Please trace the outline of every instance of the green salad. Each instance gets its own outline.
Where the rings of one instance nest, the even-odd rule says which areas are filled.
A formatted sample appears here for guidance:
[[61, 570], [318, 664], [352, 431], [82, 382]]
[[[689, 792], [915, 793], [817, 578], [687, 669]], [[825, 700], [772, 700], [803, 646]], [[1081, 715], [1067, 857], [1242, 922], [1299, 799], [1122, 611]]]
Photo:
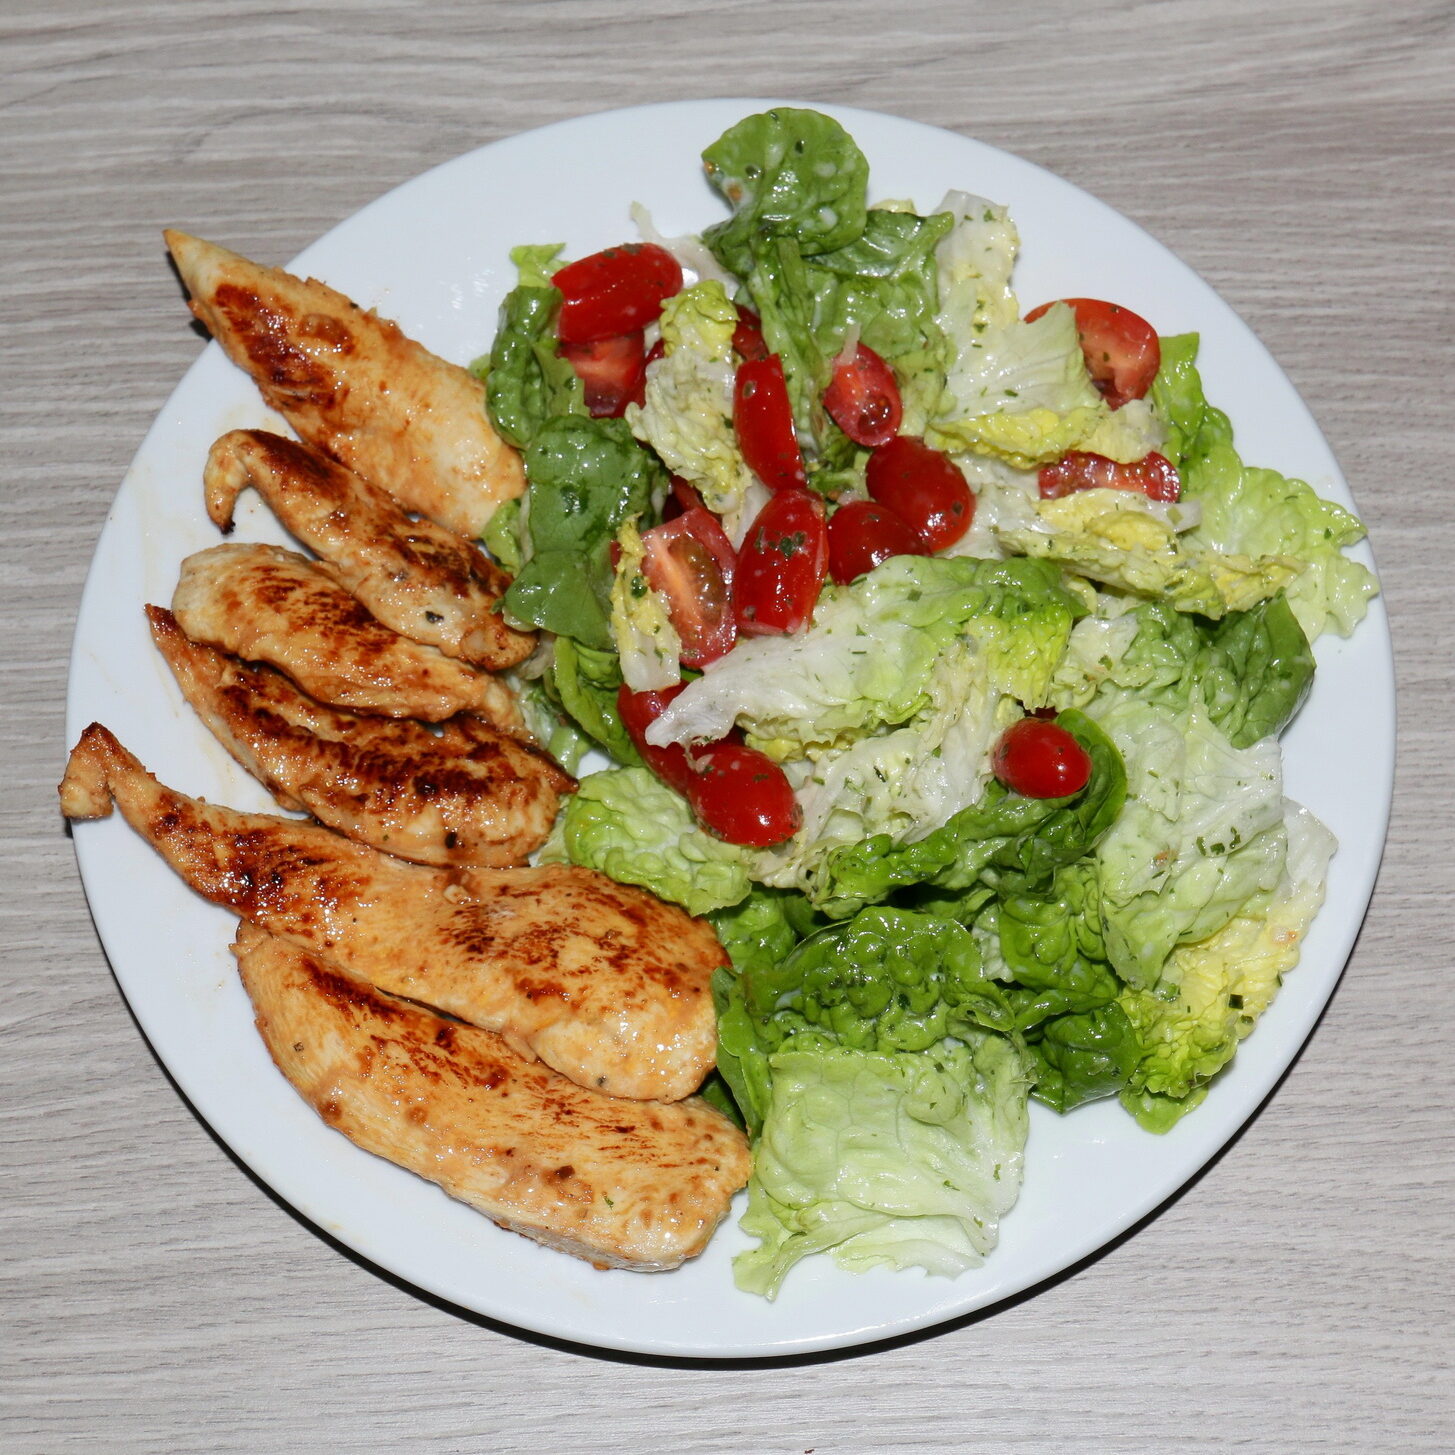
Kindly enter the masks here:
[[907, 202], [868, 203], [868, 165], [849, 134], [827, 115], [784, 108], [743, 119], [702, 154], [728, 211], [699, 237], [663, 239], [638, 209], [640, 240], [568, 263], [556, 245], [522, 245], [492, 352], [478, 363], [496, 430], [523, 452], [528, 491], [494, 515], [485, 543], [514, 576], [503, 609], [543, 638], [519, 683], [534, 732], [574, 772], [590, 748], [610, 758], [566, 803], [545, 857], [590, 867], [712, 919], [732, 964], [717, 973], [718, 1069], [704, 1093], [744, 1125], [755, 1147], [737, 1284], [771, 1299], [799, 1258], [825, 1252], [847, 1269], [914, 1266], [951, 1277], [984, 1258], [1019, 1191], [1032, 1097], [1059, 1112], [1112, 1097], [1149, 1133], [1165, 1133], [1200, 1102], [1277, 991], [1321, 902], [1333, 836], [1283, 793], [1279, 737], [1309, 692], [1318, 635], [1353, 631], [1378, 585], [1345, 549], [1364, 535], [1359, 520], [1300, 481], [1242, 463], [1228, 418], [1203, 396], [1195, 334], [1166, 337], [1120, 303], [1068, 298], [1026, 311], [1011, 287], [1019, 237], [1003, 206], [955, 191], [927, 214]]

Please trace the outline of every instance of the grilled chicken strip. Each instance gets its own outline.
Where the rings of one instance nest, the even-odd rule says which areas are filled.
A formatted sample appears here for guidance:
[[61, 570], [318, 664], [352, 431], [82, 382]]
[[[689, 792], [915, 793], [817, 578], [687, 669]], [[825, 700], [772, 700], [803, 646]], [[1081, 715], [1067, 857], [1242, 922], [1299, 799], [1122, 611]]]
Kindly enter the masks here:
[[489, 675], [382, 625], [342, 587], [330, 567], [280, 547], [251, 543], [217, 545], [185, 559], [171, 605], [178, 623], [189, 639], [280, 669], [313, 698], [338, 707], [436, 722], [466, 709], [476, 711], [503, 727], [520, 725], [519, 709], [508, 686]]
[[668, 1105], [612, 1098], [579, 1087], [541, 1064], [523, 1059], [495, 1034], [448, 1021], [345, 976], [323, 959], [243, 922], [233, 947], [264, 1041], [282, 1073], [324, 1120], [362, 1147], [432, 1181], [502, 1226], [599, 1266], [644, 1271], [670, 1270], [701, 1251], [750, 1171], [746, 1140], [726, 1119], [697, 1098]]
[[574, 791], [575, 781], [539, 750], [467, 713], [449, 720], [438, 734], [411, 720], [354, 715], [314, 702], [277, 671], [249, 665], [187, 638], [166, 608], [147, 606], [152, 636], [191, 705], [227, 750], [287, 808], [301, 808], [347, 836], [412, 861], [438, 865], [498, 867], [523, 863], [548, 837], [562, 794]]
[[385, 491], [307, 446], [263, 430], [234, 430], [212, 446], [203, 480], [208, 514], [223, 532], [230, 532], [235, 498], [248, 486], [256, 488], [290, 532], [333, 565], [338, 580], [379, 621], [407, 637], [486, 668], [500, 670], [521, 663], [535, 647], [534, 634], [509, 628], [497, 608], [510, 578], [467, 540], [425, 519], [414, 519]]
[[463, 871], [410, 865], [312, 824], [207, 805], [160, 785], [106, 728], [92, 723], [72, 752], [60, 790], [62, 811], [70, 818], [104, 818], [114, 804], [196, 892], [274, 933], [316, 953], [390, 994], [404, 996], [486, 1029], [496, 1030], [576, 1083], [614, 1096], [675, 1102], [695, 1090], [715, 1064], [715, 1019], [710, 993], [710, 974], [727, 960], [710, 926], [647, 894], [592, 871], [569, 866]]
[[331, 287], [256, 264], [224, 248], [170, 229], [163, 236], [191, 297], [191, 307], [234, 363], [252, 375], [265, 399], [302, 437], [396, 497], [403, 505], [470, 539], [479, 535], [500, 502], [520, 495], [526, 482], [519, 454], [496, 435], [486, 413], [484, 386], [464, 369], [439, 358], [405, 336], [396, 324], [363, 310]]

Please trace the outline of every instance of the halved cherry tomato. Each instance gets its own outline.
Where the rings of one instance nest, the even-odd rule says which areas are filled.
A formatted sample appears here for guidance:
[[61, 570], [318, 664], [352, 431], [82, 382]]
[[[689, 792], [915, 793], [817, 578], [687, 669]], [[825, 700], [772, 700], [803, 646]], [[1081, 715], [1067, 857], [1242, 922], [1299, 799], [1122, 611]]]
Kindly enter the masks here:
[[855, 443], [868, 447], [882, 446], [897, 435], [902, 418], [902, 399], [892, 370], [883, 358], [863, 344], [859, 344], [853, 357], [836, 363], [830, 384], [824, 395], [824, 406], [834, 421]]
[[634, 691], [623, 684], [618, 690], [617, 699], [618, 712], [624, 726], [645, 763], [657, 777], [681, 793], [692, 779], [692, 770], [687, 759], [686, 751], [681, 744], [658, 746], [648, 743], [645, 737], [645, 729], [686, 686], [684, 682], [660, 690]]
[[790, 837], [802, 823], [802, 813], [782, 768], [760, 751], [739, 743], [725, 741], [689, 751], [688, 757], [695, 775], [684, 793], [700, 824], [730, 843], [766, 848]]
[[[1160, 367], [1160, 345], [1155, 329], [1140, 316], [1122, 306], [1095, 299], [1071, 298], [1060, 300], [1072, 307], [1085, 360], [1092, 379], [1112, 410], [1146, 395]], [[1033, 322], [1053, 305], [1047, 302], [1026, 314], [1026, 322]]]
[[897, 436], [871, 453], [866, 468], [866, 484], [871, 497], [904, 520], [924, 541], [930, 553], [942, 550], [960, 539], [969, 528], [974, 518], [975, 499], [962, 473], [948, 456], [928, 446], [923, 440], [909, 436]]
[[992, 752], [992, 769], [995, 777], [1008, 789], [1029, 798], [1061, 798], [1081, 792], [1089, 780], [1092, 768], [1090, 757], [1078, 741], [1056, 722], [1034, 717], [1025, 717], [1004, 730]]
[[1060, 459], [1041, 468], [1038, 479], [1040, 497], [1052, 500], [1084, 489], [1107, 488], [1142, 492], [1150, 499], [1163, 502], [1176, 502], [1180, 497], [1180, 477], [1175, 467], [1161, 453], [1151, 452], [1138, 461], [1124, 464], [1093, 452], [1071, 451]]
[[828, 521], [829, 555], [829, 572], [835, 582], [846, 584], [873, 569], [883, 561], [895, 555], [927, 555], [929, 551], [922, 537], [897, 514], [872, 500], [855, 500], [840, 507]]
[[780, 490], [765, 504], [749, 528], [738, 555], [734, 584], [734, 609], [740, 635], [788, 634], [798, 630], [810, 617], [827, 573], [829, 549], [824, 503], [820, 497], [802, 489]]
[[571, 364], [583, 384], [586, 409], [594, 417], [620, 417], [629, 402], [644, 403], [646, 356], [642, 330], [581, 344], [562, 344], [557, 352]]
[[675, 474], [671, 476], [670, 492], [664, 502], [662, 510], [662, 521], [669, 521], [694, 508], [706, 509], [700, 494], [685, 478]]
[[731, 739], [688, 750], [679, 744], [656, 746], [646, 742], [645, 729], [683, 689], [681, 684], [661, 691], [635, 692], [624, 686], [618, 690], [618, 709], [622, 722], [651, 771], [686, 797], [701, 826], [727, 841], [755, 847], [766, 847], [790, 837], [801, 821], [801, 812], [783, 770], [764, 754]]
[[737, 632], [731, 595], [736, 553], [717, 518], [699, 504], [642, 534], [645, 551], [643, 570], [651, 586], [666, 597], [670, 618], [681, 639], [681, 661], [689, 667], [700, 667], [723, 656], [735, 643]]
[[558, 338], [564, 344], [584, 344], [635, 331], [656, 319], [665, 299], [680, 291], [684, 282], [681, 267], [668, 251], [652, 243], [634, 243], [609, 248], [567, 265], [554, 274], [551, 281], [564, 294], [558, 321]]
[[755, 312], [742, 306], [737, 306], [738, 320], [732, 339], [732, 348], [743, 361], [762, 361], [769, 357], [769, 351], [762, 331], [761, 320]]
[[806, 470], [797, 437], [781, 359], [775, 354], [764, 359], [744, 362], [736, 369], [733, 420], [737, 438], [747, 464], [769, 490], [806, 487]]

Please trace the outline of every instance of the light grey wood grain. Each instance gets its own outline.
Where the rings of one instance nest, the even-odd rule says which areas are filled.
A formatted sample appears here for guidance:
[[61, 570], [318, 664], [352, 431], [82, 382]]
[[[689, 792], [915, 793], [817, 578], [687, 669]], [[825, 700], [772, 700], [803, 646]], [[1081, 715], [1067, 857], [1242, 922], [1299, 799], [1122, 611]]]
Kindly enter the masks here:
[[[8, 1451], [733, 1451], [1434, 1450], [1455, 1447], [1450, 1378], [1452, 840], [1450, 399], [1455, 170], [1455, 10], [1446, 2], [1253, 5], [1224, 0], [1097, 4], [818, 3], [322, 3], [299, 9], [239, 0], [141, 4], [0, 3], [0, 381], [3, 673], [0, 976], [4, 976], [1, 1446]], [[1307, 400], [1341, 460], [1371, 528], [1394, 624], [1400, 679], [1400, 778], [1385, 868], [1363, 934], [1322, 1026], [1268, 1106], [1200, 1179], [1129, 1238], [1051, 1285], [959, 1328], [856, 1358], [783, 1367], [664, 1367], [544, 1346], [439, 1307], [354, 1261], [284, 1210], [211, 1139], [153, 1060], [105, 966], [55, 806], [69, 637], [87, 564], [113, 492], [151, 419], [197, 351], [157, 234], [175, 222], [267, 259], [283, 259], [393, 184], [483, 141], [619, 103], [737, 93], [836, 101], [900, 113], [982, 138], [1063, 174], [1139, 221], [1209, 279], [1258, 332]]]

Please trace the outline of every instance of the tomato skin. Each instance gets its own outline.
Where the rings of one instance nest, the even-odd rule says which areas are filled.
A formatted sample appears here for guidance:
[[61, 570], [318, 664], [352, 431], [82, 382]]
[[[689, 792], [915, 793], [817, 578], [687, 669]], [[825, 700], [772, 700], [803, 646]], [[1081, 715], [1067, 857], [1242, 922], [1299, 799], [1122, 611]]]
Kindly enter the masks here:
[[1042, 799], [1066, 797], [1080, 792], [1089, 781], [1092, 767], [1089, 755], [1071, 734], [1054, 721], [1032, 716], [1021, 719], [1006, 729], [992, 752], [992, 770], [997, 780], [1010, 790], [1025, 797]]
[[[1060, 300], [1072, 308], [1082, 349], [1093, 382], [1113, 410], [1148, 393], [1160, 366], [1160, 343], [1156, 332], [1145, 319], [1120, 305], [1094, 299], [1072, 298]], [[1049, 302], [1029, 311], [1024, 321], [1033, 323], [1053, 305]]]
[[807, 484], [806, 470], [796, 434], [782, 362], [776, 354], [762, 360], [748, 360], [739, 366], [735, 376], [733, 422], [741, 450], [749, 467], [770, 490], [802, 488]]
[[637, 331], [582, 344], [562, 344], [558, 350], [560, 356], [568, 360], [583, 384], [585, 402], [590, 415], [597, 418], [622, 417], [629, 402], [644, 403], [646, 360], [643, 331]]
[[1055, 499], [1082, 490], [1094, 488], [1108, 488], [1140, 492], [1152, 500], [1168, 503], [1175, 502], [1180, 498], [1180, 477], [1176, 469], [1166, 457], [1154, 451], [1134, 463], [1123, 464], [1093, 452], [1071, 451], [1060, 459], [1041, 468], [1038, 479], [1039, 495], [1044, 499]]
[[824, 405], [830, 416], [849, 438], [862, 447], [883, 446], [897, 435], [903, 416], [902, 399], [892, 369], [883, 358], [863, 344], [859, 344], [853, 357], [836, 363], [832, 379], [824, 397]]
[[732, 339], [732, 347], [742, 360], [760, 362], [767, 359], [770, 354], [762, 331], [761, 320], [755, 312], [742, 306], [737, 306], [738, 320]]
[[963, 537], [974, 519], [975, 499], [963, 474], [946, 455], [912, 436], [897, 436], [872, 452], [866, 467], [866, 483], [871, 498], [897, 515], [921, 536], [929, 552], [939, 552]]
[[643, 571], [650, 585], [667, 597], [669, 616], [681, 639], [681, 662], [689, 667], [700, 667], [726, 654], [738, 637], [731, 590], [736, 562], [734, 549], [716, 517], [698, 503], [641, 535], [645, 550]]
[[657, 747], [645, 741], [645, 729], [683, 689], [684, 683], [658, 691], [634, 692], [623, 685], [618, 691], [618, 711], [627, 730], [649, 768], [667, 784], [685, 796], [701, 826], [729, 842], [764, 848], [790, 837], [801, 823], [801, 812], [783, 770], [763, 753], [731, 740], [694, 748], [689, 753], [680, 743]]
[[564, 294], [556, 330], [562, 344], [585, 344], [642, 329], [659, 315], [663, 301], [681, 290], [684, 277], [679, 263], [664, 249], [651, 243], [634, 243], [612, 247], [567, 265], [552, 275], [552, 283]]
[[738, 554], [733, 590], [734, 608], [739, 634], [750, 636], [794, 633], [809, 620], [827, 574], [829, 546], [825, 507], [821, 498], [805, 490], [782, 490], [769, 499], [750, 526]]
[[897, 555], [925, 555], [930, 553], [922, 537], [898, 515], [872, 500], [855, 500], [840, 507], [828, 521], [829, 555], [829, 574], [838, 584], [846, 584], [873, 569], [883, 561]]

